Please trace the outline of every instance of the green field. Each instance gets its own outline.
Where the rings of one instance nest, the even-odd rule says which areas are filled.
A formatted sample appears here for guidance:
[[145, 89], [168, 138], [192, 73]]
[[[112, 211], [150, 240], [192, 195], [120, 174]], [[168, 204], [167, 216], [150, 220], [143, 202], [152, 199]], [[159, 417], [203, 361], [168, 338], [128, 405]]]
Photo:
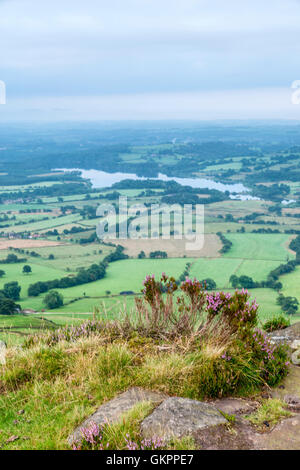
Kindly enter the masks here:
[[[42, 258], [28, 258], [28, 263], [33, 267], [36, 265], [43, 266], [47, 269], [57, 269], [62, 271], [65, 273], [70, 271], [74, 272], [81, 267], [87, 267], [92, 264], [101, 262], [105, 256], [111, 252], [113, 248], [94, 243], [86, 245], [82, 245], [64, 244], [52, 247], [53, 246], [35, 248], [34, 251], [39, 254]], [[54, 255], [56, 259], [50, 260], [48, 258], [50, 254]], [[80, 235], [83, 236], [82, 232]]]
[[0, 316], [0, 340], [5, 341], [8, 345], [13, 344], [21, 344], [27, 336], [33, 333], [37, 333], [46, 330], [52, 330], [57, 328], [57, 324], [50, 319], [36, 315], [14, 315], [10, 316]]
[[242, 234], [238, 233], [231, 233], [224, 235], [234, 244], [228, 253], [223, 254], [225, 258], [240, 258], [252, 260], [259, 260], [263, 261], [265, 260], [276, 261], [278, 265], [280, 261], [286, 262], [287, 258], [292, 259], [296, 256], [287, 248], [292, 236], [284, 234], [262, 234], [246, 233]]
[[[66, 302], [79, 297], [90, 297], [92, 298], [83, 299], [68, 306], [70, 311], [79, 312], [87, 312], [92, 311], [94, 306], [99, 302], [99, 298], [107, 297], [106, 291], [110, 291], [111, 295], [118, 295], [124, 291], [132, 291], [136, 293], [140, 293], [142, 286], [142, 282], [147, 274], [154, 274], [159, 277], [163, 271], [178, 278], [183, 271], [188, 260], [183, 258], [177, 259], [173, 258], [165, 260], [152, 260], [148, 259], [140, 260], [131, 259], [119, 261], [110, 264], [105, 278], [95, 282], [65, 289], [58, 289], [62, 294]], [[38, 297], [34, 298], [27, 298], [21, 303], [23, 308], [31, 308], [38, 310], [43, 309], [42, 294]], [[65, 311], [66, 307], [60, 310]]]
[[292, 296], [297, 297], [300, 303], [300, 266], [297, 266], [294, 272], [285, 275], [280, 278], [281, 283], [282, 282], [283, 286], [282, 293], [286, 296]]
[[[25, 263], [7, 264], [1, 264], [1, 268], [5, 271], [6, 275], [0, 279], [0, 290], [8, 282], [14, 281], [18, 281], [22, 287], [21, 294], [21, 300], [27, 298], [27, 290], [30, 284], [40, 281], [45, 281], [62, 277], [66, 275], [65, 270], [52, 268], [43, 265], [35, 264], [28, 262]], [[32, 268], [32, 273], [28, 274], [23, 274], [22, 269], [24, 264], [30, 264]]]
[[17, 233], [28, 231], [38, 232], [44, 230], [52, 229], [63, 225], [72, 223], [77, 221], [81, 219], [80, 215], [74, 214], [61, 217], [57, 217], [51, 218], [47, 220], [31, 223], [24, 225], [17, 225], [13, 227], [8, 227], [3, 229], [4, 233], [13, 231]]

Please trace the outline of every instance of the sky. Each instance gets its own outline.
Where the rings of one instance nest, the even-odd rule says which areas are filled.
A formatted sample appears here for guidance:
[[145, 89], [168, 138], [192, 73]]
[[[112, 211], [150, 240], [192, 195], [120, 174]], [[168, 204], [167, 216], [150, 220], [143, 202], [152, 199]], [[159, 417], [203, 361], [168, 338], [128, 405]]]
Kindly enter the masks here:
[[0, 80], [6, 84], [6, 104], [0, 104], [0, 120], [94, 120], [181, 119], [204, 120], [227, 119], [300, 119], [300, 106], [291, 87], [293, 82], [300, 79], [300, 0], [83, 0], [0, 0]]

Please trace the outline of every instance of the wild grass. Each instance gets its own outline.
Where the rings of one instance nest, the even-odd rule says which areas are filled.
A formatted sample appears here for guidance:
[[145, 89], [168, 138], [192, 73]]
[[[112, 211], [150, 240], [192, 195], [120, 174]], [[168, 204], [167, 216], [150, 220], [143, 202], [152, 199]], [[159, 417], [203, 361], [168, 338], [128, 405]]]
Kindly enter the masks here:
[[278, 399], [266, 399], [261, 405], [256, 412], [246, 418], [250, 421], [250, 422], [261, 430], [265, 430], [276, 425], [278, 423], [284, 418], [290, 417], [293, 414], [287, 410], [285, 403]]
[[[112, 322], [96, 321], [35, 337], [22, 348], [8, 348], [6, 365], [0, 367], [0, 446], [5, 449], [68, 449], [67, 436], [101, 405], [132, 386], [164, 392], [171, 396], [179, 396], [196, 399], [202, 399], [229, 396], [244, 396], [256, 392], [265, 384], [276, 384], [286, 373], [286, 355], [282, 349], [270, 350], [267, 341], [258, 333], [253, 337], [253, 329], [256, 323], [256, 305], [248, 302], [249, 296], [244, 292], [232, 296], [222, 293], [206, 296], [198, 282], [183, 283], [183, 300], [176, 304], [170, 300], [161, 302], [150, 298], [159, 286], [151, 281], [150, 286], [145, 283], [145, 297], [149, 309], [142, 316], [137, 315], [133, 325], [129, 319]], [[107, 438], [115, 448], [124, 448], [124, 436], [129, 435], [129, 440], [137, 442], [140, 421], [148, 409], [144, 405], [133, 411], [129, 418], [107, 430]], [[177, 449], [194, 443], [179, 441], [172, 444]]]

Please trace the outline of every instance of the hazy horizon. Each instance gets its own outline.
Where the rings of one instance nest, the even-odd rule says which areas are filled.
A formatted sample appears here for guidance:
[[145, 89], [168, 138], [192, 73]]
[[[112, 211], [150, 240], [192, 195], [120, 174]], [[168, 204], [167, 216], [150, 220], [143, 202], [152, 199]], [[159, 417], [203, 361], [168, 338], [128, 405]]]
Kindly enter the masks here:
[[0, 121], [78, 121], [183, 120], [202, 121], [242, 119], [279, 119], [300, 120], [300, 106], [292, 104], [292, 83], [299, 79], [300, 0], [274, 0], [241, 2], [230, 0], [225, 3], [218, 0], [166, 0], [162, 3], [157, 0], [114, 0], [110, 2], [91, 0], [54, 0], [50, 3], [33, 0], [0, 0], [0, 37], [1, 58], [0, 79], [6, 83], [7, 103], [0, 106]]

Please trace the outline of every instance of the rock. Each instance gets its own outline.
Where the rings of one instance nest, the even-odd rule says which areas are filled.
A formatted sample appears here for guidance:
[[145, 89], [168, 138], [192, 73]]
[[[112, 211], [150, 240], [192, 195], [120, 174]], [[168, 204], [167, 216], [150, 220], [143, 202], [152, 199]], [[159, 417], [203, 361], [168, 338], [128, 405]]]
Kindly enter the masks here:
[[287, 404], [290, 411], [300, 411], [300, 398], [294, 395], [285, 395], [284, 398], [285, 403]]
[[300, 340], [294, 340], [290, 346], [292, 350], [295, 350], [300, 349]]
[[280, 423], [269, 433], [265, 433], [260, 435], [257, 444], [261, 450], [299, 450], [300, 446], [300, 414], [284, 420]]
[[5, 365], [6, 361], [5, 362], [6, 350], [6, 346], [5, 342], [1, 341], [0, 342], [0, 363], [1, 365]]
[[300, 415], [296, 415], [282, 421], [271, 430], [263, 433], [258, 431], [245, 420], [239, 418], [232, 427], [220, 426], [199, 430], [193, 435], [196, 446], [203, 450], [299, 450], [300, 446]]
[[300, 349], [299, 349], [295, 351], [291, 354], [291, 362], [295, 365], [300, 365]]
[[297, 366], [289, 366], [289, 373], [287, 377], [285, 377], [281, 385], [271, 390], [271, 394], [272, 398], [278, 398], [284, 401], [286, 396], [292, 396], [296, 397], [300, 399], [300, 368]]
[[172, 397], [164, 400], [162, 404], [155, 409], [153, 413], [144, 420], [141, 425], [141, 431], [144, 438], [159, 437], [165, 440], [168, 440], [173, 437], [181, 437], [190, 435], [201, 429], [207, 428], [221, 424], [225, 424], [227, 421], [215, 407], [207, 403], [189, 399], [176, 397]]
[[273, 344], [286, 344], [290, 346], [294, 341], [295, 340], [300, 340], [300, 322], [298, 322], [284, 329], [274, 331], [268, 334], [268, 336]]
[[137, 403], [146, 402], [150, 402], [155, 405], [160, 404], [167, 396], [164, 394], [147, 390], [137, 387], [133, 387], [106, 403], [100, 406], [96, 412], [89, 417], [79, 426], [75, 430], [68, 438], [68, 442], [71, 446], [75, 442], [80, 442], [82, 437], [81, 433], [81, 429], [89, 426], [90, 424], [95, 423], [99, 425], [105, 425], [103, 424], [118, 422], [123, 414], [131, 410]]
[[248, 423], [240, 422], [236, 422], [233, 427], [223, 426], [216, 426], [209, 428], [202, 429], [194, 433], [193, 436], [196, 447], [202, 450], [253, 450], [254, 448], [253, 438], [254, 432]]
[[224, 413], [231, 415], [239, 415], [253, 412], [257, 408], [258, 404], [252, 401], [233, 398], [224, 398], [216, 400], [212, 403], [217, 409]]

